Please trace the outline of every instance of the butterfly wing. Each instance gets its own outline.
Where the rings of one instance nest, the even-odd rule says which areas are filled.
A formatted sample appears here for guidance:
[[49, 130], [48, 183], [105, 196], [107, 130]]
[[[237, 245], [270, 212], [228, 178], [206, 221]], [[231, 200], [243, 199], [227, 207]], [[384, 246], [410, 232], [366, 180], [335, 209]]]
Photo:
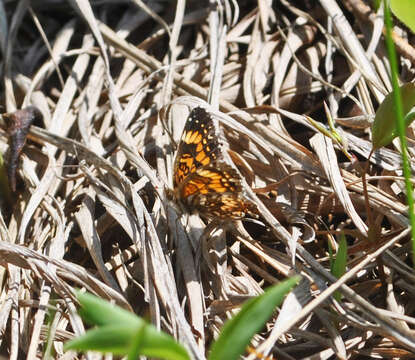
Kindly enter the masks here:
[[209, 113], [204, 108], [196, 107], [190, 113], [185, 125], [174, 163], [174, 175], [173, 184], [175, 188], [183, 182], [185, 178], [194, 173], [201, 167], [207, 166], [220, 157], [221, 153], [219, 138], [219, 133]]
[[208, 217], [217, 217], [222, 219], [231, 218], [236, 219], [241, 218], [248, 213], [253, 213], [252, 205], [243, 198], [241, 181], [238, 173], [229, 165], [223, 162], [214, 162], [212, 167], [206, 167], [199, 169], [189, 177], [182, 187], [188, 207], [196, 210], [200, 213]]
[[176, 196], [188, 210], [195, 210], [208, 217], [231, 218], [240, 218], [250, 211], [250, 205], [242, 199], [242, 188], [240, 176], [234, 168], [225, 162], [223, 152], [223, 145], [220, 132], [210, 115], [204, 108], [196, 107], [189, 114], [178, 149], [174, 165], [174, 187]]

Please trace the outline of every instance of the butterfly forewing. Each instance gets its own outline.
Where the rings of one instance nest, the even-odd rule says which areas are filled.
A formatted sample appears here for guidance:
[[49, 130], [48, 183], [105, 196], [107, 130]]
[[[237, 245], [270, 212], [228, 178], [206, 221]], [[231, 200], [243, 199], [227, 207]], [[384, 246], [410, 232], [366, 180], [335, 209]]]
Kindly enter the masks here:
[[180, 143], [178, 148], [174, 165], [174, 187], [178, 186], [189, 175], [196, 172], [197, 169], [210, 164], [220, 156], [220, 152], [218, 134], [214, 123], [211, 117], [207, 111], [200, 107], [196, 107], [190, 113], [184, 128]]

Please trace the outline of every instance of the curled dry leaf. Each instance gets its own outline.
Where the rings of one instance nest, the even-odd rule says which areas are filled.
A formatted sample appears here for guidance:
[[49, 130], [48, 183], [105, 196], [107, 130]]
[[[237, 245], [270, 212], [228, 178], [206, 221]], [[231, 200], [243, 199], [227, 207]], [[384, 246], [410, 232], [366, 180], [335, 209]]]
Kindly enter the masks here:
[[6, 113], [1, 116], [6, 120], [7, 128], [7, 132], [9, 136], [10, 148], [8, 170], [7, 168], [9, 184], [13, 192], [16, 191], [16, 171], [18, 164], [19, 157], [26, 142], [27, 135], [31, 124], [33, 123], [35, 119], [41, 119], [42, 115], [39, 109], [34, 106], [29, 106], [11, 113]]

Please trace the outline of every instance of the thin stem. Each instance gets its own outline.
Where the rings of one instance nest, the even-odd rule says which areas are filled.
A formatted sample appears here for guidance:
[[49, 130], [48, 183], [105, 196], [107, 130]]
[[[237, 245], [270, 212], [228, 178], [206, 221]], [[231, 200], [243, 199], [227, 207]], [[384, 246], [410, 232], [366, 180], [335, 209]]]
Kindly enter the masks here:
[[402, 150], [401, 157], [402, 155], [403, 171], [405, 179], [405, 184], [407, 197], [409, 216], [411, 226], [413, 267], [415, 265], [415, 216], [414, 209], [413, 188], [410, 180], [411, 174], [408, 158], [406, 134], [405, 129], [406, 128], [404, 119], [402, 101], [398, 78], [398, 68], [396, 52], [392, 37], [392, 23], [390, 11], [387, 0], [384, 0], [385, 28], [386, 26], [386, 45], [391, 68], [391, 77], [393, 89], [394, 103], [395, 103], [397, 122], [397, 126]]

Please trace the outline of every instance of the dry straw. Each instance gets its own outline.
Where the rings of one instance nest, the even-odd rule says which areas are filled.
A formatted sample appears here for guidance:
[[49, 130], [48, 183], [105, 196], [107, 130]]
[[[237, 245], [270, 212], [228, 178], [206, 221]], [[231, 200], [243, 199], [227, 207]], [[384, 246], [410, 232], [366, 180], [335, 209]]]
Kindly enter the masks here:
[[[265, 1], [251, 2], [221, 1], [208, 7], [196, 2], [102, 2], [45, 0], [40, 2], [0, 2], [1, 104], [7, 114], [31, 104], [40, 109], [44, 120], [32, 127], [18, 164], [16, 193], [2, 203], [0, 222], [0, 332], [1, 354], [11, 359], [40, 357], [47, 346], [49, 308], [55, 310], [51, 325], [55, 358], [63, 358], [62, 342], [85, 331], [76, 311], [72, 288], [83, 288], [148, 318], [159, 328], [174, 335], [198, 359], [204, 359], [210, 343], [243, 300], [261, 293], [265, 287], [295, 273], [303, 274], [303, 283], [290, 295], [263, 332], [252, 340], [257, 352], [283, 359], [411, 357], [415, 349], [413, 303], [415, 275], [411, 266], [407, 212], [397, 143], [376, 152], [369, 167], [369, 202], [376, 226], [374, 240], [369, 242], [361, 170], [371, 150], [370, 129], [373, 113], [390, 89], [387, 60], [382, 43], [382, 20], [365, 3], [322, 0], [318, 2]], [[229, 156], [243, 179], [245, 197], [257, 205], [260, 219], [208, 224], [197, 215], [185, 214], [165, 196], [171, 184], [174, 155], [189, 109], [200, 105], [207, 106], [221, 126], [229, 146]], [[345, 233], [349, 245], [347, 274], [338, 281], [330, 273], [328, 242], [336, 250], [339, 233]], [[402, 82], [412, 80], [414, 50], [406, 41], [406, 29], [398, 30]], [[327, 123], [323, 103], [327, 104], [343, 142], [336, 143], [316, 130], [303, 115], [310, 115], [320, 127]], [[9, 143], [5, 126], [0, 137], [1, 152], [7, 152]], [[337, 290], [344, 295], [339, 303], [330, 296]], [[345, 149], [356, 156], [351, 161], [343, 154]]]

